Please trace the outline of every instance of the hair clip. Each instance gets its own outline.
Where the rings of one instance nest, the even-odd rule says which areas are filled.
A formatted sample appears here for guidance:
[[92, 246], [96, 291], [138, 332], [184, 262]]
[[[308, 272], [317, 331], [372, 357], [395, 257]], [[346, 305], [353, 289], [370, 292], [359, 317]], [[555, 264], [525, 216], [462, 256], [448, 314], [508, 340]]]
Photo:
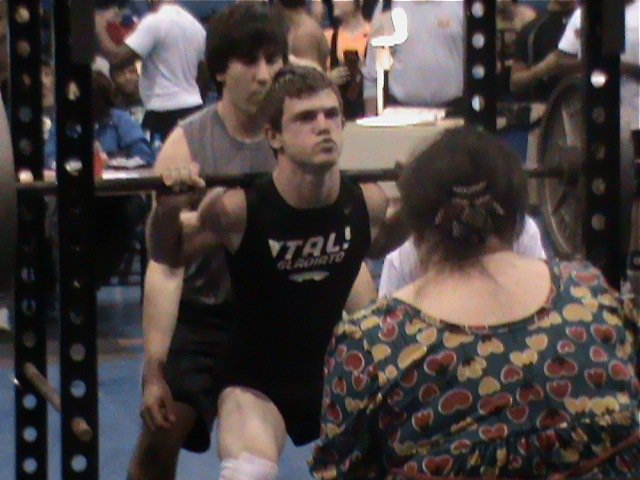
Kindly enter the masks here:
[[480, 192], [487, 187], [487, 180], [470, 185], [465, 185], [453, 186], [452, 189], [454, 193], [462, 195], [469, 195]]

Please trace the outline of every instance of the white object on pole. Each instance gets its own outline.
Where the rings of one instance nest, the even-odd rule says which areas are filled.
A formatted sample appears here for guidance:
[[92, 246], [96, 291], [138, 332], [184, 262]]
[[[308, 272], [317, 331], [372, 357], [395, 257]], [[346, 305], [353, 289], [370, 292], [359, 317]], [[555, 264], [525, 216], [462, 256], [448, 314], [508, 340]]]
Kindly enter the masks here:
[[383, 108], [384, 72], [389, 70], [393, 62], [390, 50], [390, 47], [403, 43], [408, 39], [408, 20], [407, 15], [404, 9], [397, 7], [391, 11], [391, 19], [393, 27], [393, 33], [372, 38], [371, 42], [371, 46], [376, 48], [376, 88], [377, 114], [381, 116]]

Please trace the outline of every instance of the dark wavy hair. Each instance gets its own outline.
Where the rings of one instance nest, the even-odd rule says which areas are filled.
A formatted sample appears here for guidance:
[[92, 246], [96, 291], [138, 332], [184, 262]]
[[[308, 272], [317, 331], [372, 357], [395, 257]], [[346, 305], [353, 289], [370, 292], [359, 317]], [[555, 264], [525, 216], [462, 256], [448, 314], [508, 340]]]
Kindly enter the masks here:
[[422, 264], [425, 269], [434, 264], [445, 269], [461, 269], [479, 263], [488, 240], [493, 237], [510, 246], [522, 231], [527, 204], [526, 178], [518, 156], [493, 135], [470, 127], [462, 127], [445, 131], [440, 138], [424, 149], [405, 167], [398, 184], [402, 200], [403, 213], [419, 247]]
[[223, 87], [216, 79], [216, 75], [226, 71], [231, 60], [237, 60], [248, 64], [256, 62], [261, 52], [268, 59], [281, 57], [284, 64], [288, 58], [288, 45], [284, 26], [280, 18], [273, 13], [267, 6], [253, 2], [240, 2], [227, 8], [216, 15], [210, 20], [207, 31], [206, 50], [206, 61], [208, 72], [215, 83], [218, 94], [222, 93]]
[[343, 107], [340, 93], [334, 82], [329, 79], [326, 74], [313, 67], [293, 65], [287, 65], [276, 74], [263, 100], [262, 111], [269, 126], [278, 132], [282, 131], [283, 106], [286, 98], [305, 98], [327, 89], [332, 90], [338, 99], [341, 112]]

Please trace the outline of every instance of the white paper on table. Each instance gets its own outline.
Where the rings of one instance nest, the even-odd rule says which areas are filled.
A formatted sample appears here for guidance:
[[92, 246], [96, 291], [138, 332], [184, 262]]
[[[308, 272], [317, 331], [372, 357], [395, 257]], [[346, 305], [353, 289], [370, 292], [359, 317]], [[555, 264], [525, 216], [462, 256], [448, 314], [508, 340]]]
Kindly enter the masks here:
[[146, 163], [138, 156], [128, 158], [124, 157], [117, 157], [109, 158], [106, 164], [106, 168], [136, 169], [145, 167]]
[[382, 115], [366, 117], [356, 120], [356, 124], [361, 126], [376, 127], [395, 127], [425, 124], [434, 124], [445, 117], [445, 110], [436, 108], [412, 107], [388, 107], [383, 111]]

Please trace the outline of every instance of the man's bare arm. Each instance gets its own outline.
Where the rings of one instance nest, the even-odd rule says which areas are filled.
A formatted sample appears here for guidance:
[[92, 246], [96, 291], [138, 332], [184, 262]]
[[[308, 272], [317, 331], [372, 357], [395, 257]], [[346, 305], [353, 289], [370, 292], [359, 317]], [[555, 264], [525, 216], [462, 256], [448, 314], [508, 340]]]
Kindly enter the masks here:
[[178, 314], [178, 308], [182, 290], [184, 269], [180, 268], [175, 269], [151, 260], [147, 267], [145, 278], [143, 308], [144, 366], [144, 382], [164, 378], [163, 370], [166, 360], [171, 340], [174, 332]]
[[344, 309], [349, 315], [367, 306], [377, 298], [377, 293], [375, 285], [367, 266], [363, 261], [360, 270], [352, 287]]
[[409, 230], [399, 208], [395, 205], [391, 205], [385, 193], [379, 185], [375, 184], [366, 184], [362, 186], [364, 195], [367, 203], [371, 224], [372, 240], [370, 249], [367, 256], [370, 258], [380, 258], [396, 248], [404, 242], [409, 235]]
[[201, 202], [198, 208], [198, 223], [202, 232], [216, 236], [223, 245], [233, 253], [238, 248], [243, 237], [246, 226], [247, 205], [244, 190], [237, 188], [228, 190], [223, 193], [215, 190], [208, 192]]
[[510, 86], [513, 93], [522, 93], [531, 89], [540, 81], [548, 77], [568, 75], [579, 72], [581, 68], [581, 62], [577, 57], [565, 53], [559, 50], [555, 50], [547, 55], [544, 59], [531, 67], [527, 67], [524, 63], [515, 61], [511, 71]]
[[[154, 168], [155, 172], [163, 177], [165, 184], [172, 187], [193, 187], [201, 190], [184, 193], [159, 192], [155, 195], [154, 204], [148, 220], [147, 233], [149, 252], [152, 259], [169, 266], [176, 268], [181, 266], [186, 262], [185, 257], [192, 256], [190, 252], [185, 252], [184, 247], [189, 241], [184, 232], [180, 216], [182, 212], [196, 206], [204, 193], [204, 182], [199, 176], [199, 166], [192, 160], [184, 132], [179, 126], [168, 137], [159, 155]], [[189, 235], [198, 235], [197, 223], [193, 228], [188, 231]]]

